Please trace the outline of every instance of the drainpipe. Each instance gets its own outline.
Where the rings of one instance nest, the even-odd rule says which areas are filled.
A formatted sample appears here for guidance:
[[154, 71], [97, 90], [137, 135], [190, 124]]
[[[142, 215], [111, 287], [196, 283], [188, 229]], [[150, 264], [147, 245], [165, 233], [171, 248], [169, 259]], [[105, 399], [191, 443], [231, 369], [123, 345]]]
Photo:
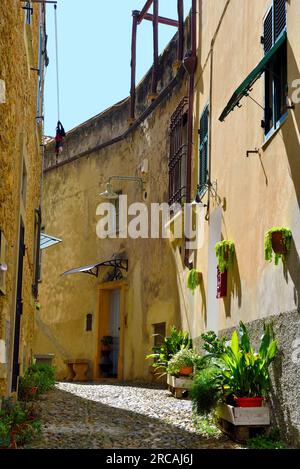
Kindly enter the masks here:
[[[184, 66], [189, 75], [188, 108], [188, 136], [187, 159], [187, 164], [186, 199], [186, 203], [191, 203], [191, 171], [192, 165], [193, 143], [193, 118], [194, 96], [195, 72], [197, 65], [197, 37], [196, 39], [197, 29], [196, 23], [197, 17], [197, 12], [196, 10], [197, 0], [192, 0], [191, 21], [191, 50], [186, 55], [183, 61]], [[189, 250], [185, 248], [185, 265], [189, 266]], [[190, 226], [190, 215], [188, 210], [185, 226]], [[186, 237], [185, 242], [186, 244], [188, 240]]]
[[136, 90], [136, 44], [137, 32], [138, 20], [140, 13], [138, 10], [134, 10], [132, 13], [133, 18], [132, 33], [131, 57], [131, 87], [130, 94], [131, 98], [130, 103], [130, 121], [132, 124], [135, 119], [135, 112]]
[[177, 60], [181, 63], [183, 59], [184, 39], [184, 15], [183, 0], [177, 0], [178, 21], [178, 49]]
[[154, 0], [153, 3], [153, 58], [152, 83], [152, 89], [151, 89], [153, 97], [153, 99], [157, 92], [158, 72], [158, 57], [159, 53], [158, 40], [158, 8], [159, 10], [158, 4], [158, 0]]

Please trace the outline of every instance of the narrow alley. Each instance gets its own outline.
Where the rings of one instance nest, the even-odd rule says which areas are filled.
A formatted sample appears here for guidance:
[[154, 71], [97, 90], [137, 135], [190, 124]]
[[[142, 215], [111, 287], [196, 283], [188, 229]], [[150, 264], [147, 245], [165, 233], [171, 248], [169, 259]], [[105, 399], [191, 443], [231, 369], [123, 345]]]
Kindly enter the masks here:
[[43, 425], [43, 439], [30, 445], [30, 448], [65, 449], [102, 449], [121, 448], [136, 449], [145, 448], [168, 449], [203, 449], [233, 449], [239, 446], [220, 433], [216, 431], [213, 436], [205, 436], [193, 427], [192, 420], [192, 405], [190, 400], [175, 400], [168, 391], [158, 384], [139, 383], [97, 384], [88, 383], [83, 384], [62, 382], [57, 384], [54, 390], [41, 397], [39, 403]]

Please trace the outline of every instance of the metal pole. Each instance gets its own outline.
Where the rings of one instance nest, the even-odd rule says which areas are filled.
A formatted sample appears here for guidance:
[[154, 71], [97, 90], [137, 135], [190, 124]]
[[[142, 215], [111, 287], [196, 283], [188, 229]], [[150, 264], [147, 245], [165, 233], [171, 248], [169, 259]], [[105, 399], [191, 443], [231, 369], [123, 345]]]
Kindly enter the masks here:
[[183, 60], [184, 42], [184, 15], [183, 0], [177, 0], [178, 20], [178, 60], [181, 61]]
[[156, 94], [157, 90], [158, 74], [158, 56], [159, 52], [158, 41], [158, 8], [159, 10], [158, 4], [158, 0], [153, 0], [153, 53], [154, 61], [153, 59], [152, 81], [152, 94]]
[[138, 22], [141, 23], [141, 22], [146, 14], [147, 14], [154, 0], [147, 0], [146, 3], [143, 8], [139, 14]]
[[54, 8], [55, 30], [55, 34], [56, 52], [56, 68], [57, 88], [57, 107], [58, 121], [60, 121], [60, 106], [59, 87], [59, 73], [58, 54], [58, 41], [57, 22], [57, 6], [55, 3]]
[[[170, 26], [172, 26], [178, 28], [179, 26], [179, 24], [177, 20], [175, 20], [168, 18], [159, 16], [158, 19], [158, 23], [163, 24]], [[143, 18], [144, 20], [153, 21], [153, 15], [148, 13]]]
[[131, 87], [130, 94], [131, 98], [130, 107], [130, 119], [133, 120], [135, 119], [135, 111], [136, 89], [136, 45], [137, 31], [138, 19], [140, 12], [136, 10], [135, 9], [132, 13], [133, 18], [132, 33], [131, 57]]

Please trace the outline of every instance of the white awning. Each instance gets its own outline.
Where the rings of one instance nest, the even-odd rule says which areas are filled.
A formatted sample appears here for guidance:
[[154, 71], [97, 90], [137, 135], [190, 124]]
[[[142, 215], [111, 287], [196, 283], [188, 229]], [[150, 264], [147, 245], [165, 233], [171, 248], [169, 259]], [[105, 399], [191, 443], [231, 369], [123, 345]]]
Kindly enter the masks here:
[[40, 244], [40, 249], [44, 249], [56, 244], [57, 244], [63, 241], [62, 240], [53, 236], [48, 235], [44, 233], [41, 233]]

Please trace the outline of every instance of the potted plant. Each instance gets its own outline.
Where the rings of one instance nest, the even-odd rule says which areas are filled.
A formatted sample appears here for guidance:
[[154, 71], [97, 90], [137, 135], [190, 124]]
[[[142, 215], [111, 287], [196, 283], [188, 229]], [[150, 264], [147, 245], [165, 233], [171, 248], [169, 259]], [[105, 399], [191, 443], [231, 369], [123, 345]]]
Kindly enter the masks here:
[[218, 259], [218, 267], [220, 272], [223, 273], [233, 264], [235, 252], [235, 246], [233, 241], [228, 240], [224, 240], [219, 242], [218, 242], [215, 247], [217, 259]]
[[169, 361], [167, 367], [167, 373], [173, 376], [189, 376], [193, 373], [194, 369], [195, 362], [198, 356], [194, 349], [182, 349], [173, 356]]
[[160, 347], [153, 347], [153, 353], [146, 356], [146, 359], [154, 359], [152, 366], [156, 375], [160, 377], [166, 374], [166, 370], [168, 363], [173, 356], [179, 351], [183, 349], [190, 349], [192, 346], [192, 341], [189, 337], [189, 335], [186, 331], [179, 330], [173, 325], [169, 336], [165, 337], [163, 342]]
[[112, 347], [113, 341], [113, 337], [111, 336], [103, 336], [101, 340], [101, 351], [110, 351]]
[[239, 330], [239, 336], [237, 331], [233, 332], [230, 345], [225, 347], [225, 351], [219, 356], [219, 366], [222, 378], [222, 386], [225, 398], [233, 398], [237, 407], [260, 407], [269, 390], [270, 382], [269, 368], [277, 353], [277, 345], [271, 324], [265, 325], [259, 349], [256, 353], [251, 346], [249, 335], [246, 326], [240, 321]]
[[202, 277], [202, 273], [198, 271], [195, 269], [191, 269], [188, 276], [187, 286], [192, 292], [194, 294], [195, 289], [200, 285]]
[[292, 233], [290, 229], [283, 227], [275, 227], [265, 232], [264, 243], [265, 260], [272, 262], [273, 254], [274, 252], [275, 256], [275, 265], [278, 265], [280, 257], [284, 261], [288, 252], [290, 251], [291, 245]]

